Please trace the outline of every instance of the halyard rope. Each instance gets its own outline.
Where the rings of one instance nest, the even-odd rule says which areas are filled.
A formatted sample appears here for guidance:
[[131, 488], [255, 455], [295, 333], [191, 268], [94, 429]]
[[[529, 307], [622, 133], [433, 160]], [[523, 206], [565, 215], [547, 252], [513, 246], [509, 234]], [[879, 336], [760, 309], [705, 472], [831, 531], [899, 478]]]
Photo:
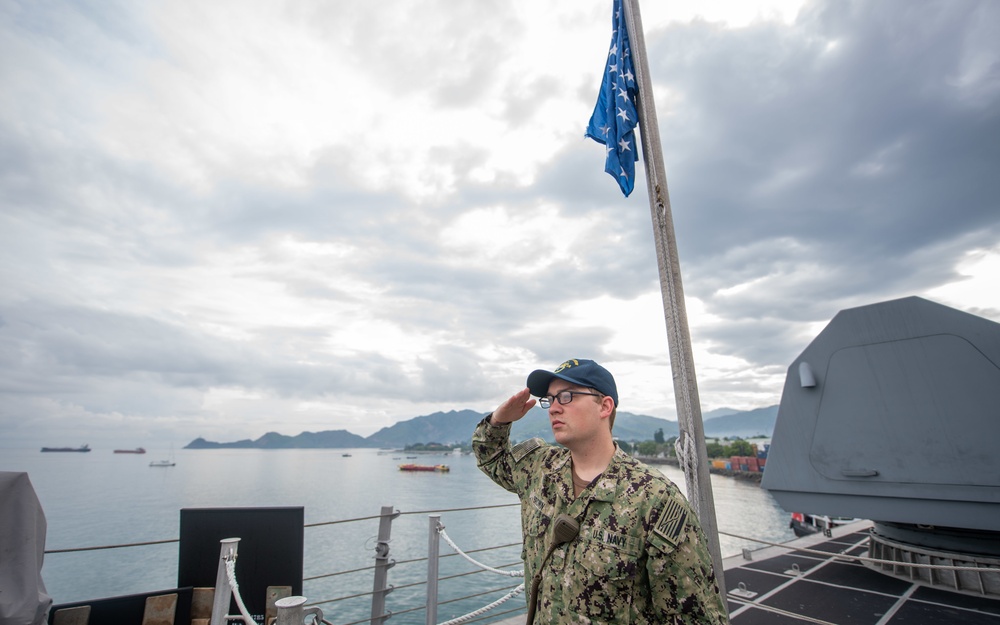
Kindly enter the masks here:
[[682, 433], [675, 441], [674, 446], [675, 452], [685, 474], [693, 470], [697, 462], [697, 453], [694, 446], [692, 438]]
[[[458, 547], [445, 531], [444, 525], [438, 523], [437, 532], [452, 548], [458, 554], [474, 565], [484, 570], [500, 575], [511, 577], [524, 577], [524, 571], [510, 571], [498, 569], [476, 561]], [[477, 617], [491, 610], [522, 593], [526, 586], [522, 583], [503, 597], [485, 606], [467, 614], [445, 622], [438, 625], [457, 625]]]

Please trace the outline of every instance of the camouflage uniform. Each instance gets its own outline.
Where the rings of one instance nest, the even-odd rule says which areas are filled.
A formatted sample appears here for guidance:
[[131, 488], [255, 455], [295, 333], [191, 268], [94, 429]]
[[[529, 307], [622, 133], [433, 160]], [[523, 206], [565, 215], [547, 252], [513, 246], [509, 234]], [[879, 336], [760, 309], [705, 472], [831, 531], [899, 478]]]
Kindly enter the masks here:
[[485, 420], [474, 430], [473, 446], [480, 469], [501, 486], [519, 496], [522, 503], [523, 552], [526, 586], [530, 586], [552, 540], [552, 520], [564, 512], [581, 523], [578, 538], [555, 549], [543, 568], [535, 624], [539, 625], [586, 624], [724, 624], [728, 622], [705, 539], [691, 508], [673, 483], [618, 449], [606, 470], [574, 499], [570, 452], [562, 447], [545, 444], [541, 439], [532, 439], [511, 447], [508, 439], [510, 425], [491, 426]]

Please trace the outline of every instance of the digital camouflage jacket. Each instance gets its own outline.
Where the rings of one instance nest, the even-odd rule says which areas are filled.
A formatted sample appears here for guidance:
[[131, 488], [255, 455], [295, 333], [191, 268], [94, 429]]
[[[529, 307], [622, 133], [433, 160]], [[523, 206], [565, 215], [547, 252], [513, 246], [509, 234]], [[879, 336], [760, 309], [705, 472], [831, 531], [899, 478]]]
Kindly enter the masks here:
[[[518, 495], [521, 501], [526, 588], [541, 567], [542, 577], [534, 621], [536, 625], [590, 624], [654, 625], [675, 624], [724, 624], [728, 621], [713, 571], [711, 557], [702, 531], [687, 501], [671, 481], [618, 449], [608, 468], [574, 499], [570, 453], [566, 448], [546, 444], [540, 439], [531, 439], [511, 448], [508, 437], [511, 426], [492, 426], [484, 420], [474, 431], [473, 446], [480, 469], [501, 487]], [[577, 538], [555, 549], [543, 566], [543, 561], [553, 538], [553, 520], [562, 512], [577, 520], [581, 527]]]

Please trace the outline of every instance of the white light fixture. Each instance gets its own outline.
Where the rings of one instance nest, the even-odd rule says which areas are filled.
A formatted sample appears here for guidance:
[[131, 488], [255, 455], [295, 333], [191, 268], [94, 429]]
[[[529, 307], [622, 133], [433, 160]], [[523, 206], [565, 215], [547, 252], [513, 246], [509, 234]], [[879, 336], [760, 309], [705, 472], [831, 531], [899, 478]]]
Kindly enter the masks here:
[[816, 380], [813, 372], [808, 362], [803, 361], [799, 363], [799, 375], [801, 388], [811, 388], [816, 386]]

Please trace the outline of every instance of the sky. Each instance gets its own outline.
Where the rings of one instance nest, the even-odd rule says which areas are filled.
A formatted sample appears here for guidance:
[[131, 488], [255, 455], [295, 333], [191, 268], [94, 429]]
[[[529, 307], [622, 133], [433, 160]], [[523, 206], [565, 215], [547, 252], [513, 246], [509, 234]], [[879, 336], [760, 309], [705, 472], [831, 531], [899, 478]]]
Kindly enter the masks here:
[[[66, 445], [167, 447], [200, 437], [220, 441], [341, 428], [364, 437], [402, 420], [449, 409], [488, 412], [523, 385], [528, 372], [574, 358], [595, 358], [616, 376], [623, 411], [676, 419], [671, 369], [645, 180], [626, 199], [603, 169], [604, 147], [582, 136], [596, 100], [611, 37], [611, 0], [202, 1], [0, 1], [0, 447]], [[642, 2], [641, 10], [702, 410], [745, 410], [778, 404], [787, 366], [841, 309], [915, 295], [1000, 322], [1000, 4], [993, 0], [846, 0], [731, 2]]]

